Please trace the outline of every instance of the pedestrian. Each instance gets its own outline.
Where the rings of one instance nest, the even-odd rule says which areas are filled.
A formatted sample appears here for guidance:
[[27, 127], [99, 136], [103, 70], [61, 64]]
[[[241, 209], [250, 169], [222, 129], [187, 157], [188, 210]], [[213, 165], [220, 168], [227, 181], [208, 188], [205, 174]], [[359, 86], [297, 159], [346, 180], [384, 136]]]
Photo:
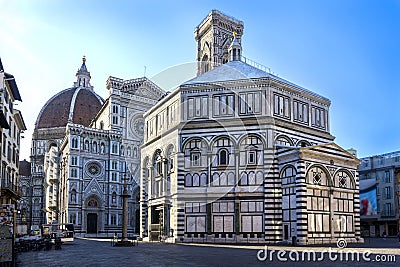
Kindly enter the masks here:
[[387, 236], [386, 231], [383, 231], [383, 237], [385, 240]]

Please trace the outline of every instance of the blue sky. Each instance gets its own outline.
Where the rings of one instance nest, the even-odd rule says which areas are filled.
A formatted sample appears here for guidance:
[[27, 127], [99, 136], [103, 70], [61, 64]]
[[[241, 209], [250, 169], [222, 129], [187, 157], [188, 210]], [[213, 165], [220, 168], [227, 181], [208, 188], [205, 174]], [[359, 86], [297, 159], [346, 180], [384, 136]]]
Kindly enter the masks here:
[[400, 112], [398, 105], [400, 98], [400, 0], [374, 1], [343, 0], [327, 1], [318, 0], [232, 1], [60, 1], [43, 0], [31, 1], [12, 1], [0, 0], [0, 56], [6, 71], [15, 75], [23, 101], [17, 106], [22, 110], [28, 129], [22, 142], [21, 159], [29, 158], [32, 129], [40, 109], [49, 98], [61, 90], [70, 87], [75, 79], [75, 74], [81, 63], [81, 56], [86, 54], [88, 66], [96, 92], [104, 97], [108, 95], [104, 84], [110, 75], [126, 79], [142, 77], [146, 65], [146, 76], [151, 77], [173, 66], [194, 61], [196, 52], [193, 30], [211, 9], [216, 9], [244, 21], [245, 27], [242, 43], [244, 56], [269, 67], [281, 77], [331, 99], [330, 120], [331, 132], [336, 138], [335, 142], [345, 148], [356, 148], [360, 157], [400, 150]]

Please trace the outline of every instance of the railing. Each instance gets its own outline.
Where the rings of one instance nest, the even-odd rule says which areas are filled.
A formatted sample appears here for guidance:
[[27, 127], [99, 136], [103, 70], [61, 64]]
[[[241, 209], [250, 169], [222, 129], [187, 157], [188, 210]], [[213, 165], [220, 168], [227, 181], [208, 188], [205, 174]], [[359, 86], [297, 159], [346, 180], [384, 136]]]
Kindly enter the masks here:
[[271, 72], [270, 68], [265, 66], [250, 59], [243, 56], [241, 56], [241, 61], [247, 64], [259, 69], [263, 71], [271, 74]]
[[[265, 66], [250, 59], [243, 56], [240, 56], [240, 61], [241, 61], [247, 64], [263, 71], [270, 74], [273, 74], [270, 68]], [[200, 61], [200, 63], [211, 63], [212, 67], [215, 68], [224, 64], [221, 63], [211, 62]], [[273, 75], [277, 76], [276, 74]]]
[[14, 194], [18, 196], [22, 196], [22, 190], [15, 184], [8, 180], [1, 180], [1, 190], [6, 189], [10, 191]]

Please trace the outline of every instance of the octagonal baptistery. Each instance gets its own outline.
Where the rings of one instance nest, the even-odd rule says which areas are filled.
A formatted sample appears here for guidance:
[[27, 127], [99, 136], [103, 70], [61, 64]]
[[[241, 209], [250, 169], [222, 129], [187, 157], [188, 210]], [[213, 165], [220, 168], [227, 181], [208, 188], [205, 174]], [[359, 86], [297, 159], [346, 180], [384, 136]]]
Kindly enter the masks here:
[[99, 111], [103, 105], [104, 101], [99, 95], [94, 92], [93, 88], [90, 84], [90, 72], [87, 71], [85, 58], [83, 58], [83, 62], [81, 67], [76, 74], [77, 79], [74, 83], [73, 87], [63, 90], [50, 98], [42, 108], [37, 118], [35, 125], [34, 138], [39, 139], [56, 139], [63, 138], [65, 134], [65, 126], [69, 123], [73, 123], [88, 126]]

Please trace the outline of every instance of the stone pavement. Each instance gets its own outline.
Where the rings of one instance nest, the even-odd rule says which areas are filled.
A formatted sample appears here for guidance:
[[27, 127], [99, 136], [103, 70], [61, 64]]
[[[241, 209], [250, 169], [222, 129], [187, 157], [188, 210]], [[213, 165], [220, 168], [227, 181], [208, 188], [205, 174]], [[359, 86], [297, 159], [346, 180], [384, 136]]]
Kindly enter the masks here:
[[[331, 261], [326, 253], [323, 260], [290, 260], [289, 253], [295, 258], [296, 254], [291, 250], [295, 249], [301, 257], [302, 251], [312, 249], [316, 251], [317, 258], [321, 256], [321, 251], [328, 247], [301, 247], [267, 246], [268, 256], [264, 261], [257, 260], [257, 253], [262, 258], [265, 254], [265, 246], [261, 245], [255, 246], [232, 245], [184, 244], [141, 243], [133, 247], [112, 247], [110, 241], [93, 239], [77, 239], [72, 243], [63, 244], [61, 250], [23, 252], [18, 254], [17, 266], [101, 266], [269, 266], [305, 266], [309, 267], [316, 266], [397, 266], [400, 261], [400, 246], [396, 239], [367, 239], [365, 244], [349, 245], [350, 249], [362, 252], [368, 250], [371, 246], [373, 255], [369, 255], [370, 262], [364, 261], [361, 256], [360, 261], [348, 261], [342, 260], [338, 257], [336, 261]], [[385, 253], [396, 255], [396, 262], [375, 262], [375, 255]], [[286, 251], [285, 257], [287, 262], [279, 261], [277, 257], [278, 250]], [[271, 250], [275, 250], [271, 262], [269, 258]]]

